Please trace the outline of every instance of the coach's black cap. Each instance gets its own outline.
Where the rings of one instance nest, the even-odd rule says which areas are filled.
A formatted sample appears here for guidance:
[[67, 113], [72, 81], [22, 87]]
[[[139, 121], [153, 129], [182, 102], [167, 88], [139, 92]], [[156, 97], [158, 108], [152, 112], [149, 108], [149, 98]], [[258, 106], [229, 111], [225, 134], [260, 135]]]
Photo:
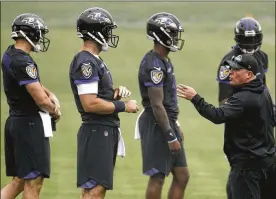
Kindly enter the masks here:
[[252, 71], [255, 76], [259, 71], [258, 70], [258, 63], [256, 59], [251, 55], [247, 54], [241, 54], [243, 55], [233, 56], [231, 60], [229, 60], [225, 61], [225, 65], [229, 65], [230, 67], [230, 69], [237, 69], [235, 70], [241, 69], [245, 69], [249, 71]]

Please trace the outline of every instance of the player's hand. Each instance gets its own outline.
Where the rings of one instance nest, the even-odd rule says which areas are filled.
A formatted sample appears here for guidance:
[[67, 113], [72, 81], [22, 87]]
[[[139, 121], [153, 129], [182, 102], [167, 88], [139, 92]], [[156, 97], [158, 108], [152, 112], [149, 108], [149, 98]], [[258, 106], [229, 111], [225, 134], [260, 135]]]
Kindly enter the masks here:
[[114, 99], [119, 100], [122, 98], [126, 98], [131, 96], [131, 92], [125, 87], [124, 86], [120, 86], [120, 87], [115, 89], [114, 92]]
[[138, 108], [137, 101], [135, 100], [130, 100], [125, 102], [126, 110], [127, 113], [137, 113], [139, 110], [139, 106]]
[[60, 103], [56, 96], [52, 93], [50, 93], [48, 97], [50, 98], [51, 102], [53, 102], [55, 105], [54, 113], [51, 114], [51, 118], [52, 116], [55, 120], [55, 122], [58, 122], [60, 120], [61, 114], [60, 107]]
[[60, 103], [57, 97], [52, 93], [50, 94], [48, 95], [50, 96], [48, 96], [53, 103], [55, 104], [56, 108], [54, 108], [60, 110]]
[[182, 84], [178, 84], [180, 85], [177, 85], [177, 95], [182, 98], [189, 100], [191, 100], [197, 93], [193, 88]]
[[61, 111], [59, 114], [50, 114], [51, 117], [55, 119], [53, 120], [57, 123], [60, 119], [61, 115]]
[[178, 154], [180, 153], [181, 147], [181, 146], [178, 140], [173, 141], [175, 142], [168, 143], [169, 147], [170, 150], [173, 155]]
[[61, 115], [61, 111], [59, 109], [55, 109], [54, 113], [51, 113], [50, 115], [53, 119], [54, 117], [55, 122], [58, 122], [60, 119]]

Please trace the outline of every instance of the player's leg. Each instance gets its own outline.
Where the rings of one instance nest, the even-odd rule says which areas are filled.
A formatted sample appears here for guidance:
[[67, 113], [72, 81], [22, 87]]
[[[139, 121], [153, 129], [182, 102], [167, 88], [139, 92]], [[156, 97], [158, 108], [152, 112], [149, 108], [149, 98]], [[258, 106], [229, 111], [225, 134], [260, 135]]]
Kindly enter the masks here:
[[146, 194], [146, 199], [160, 199], [162, 194], [162, 190], [165, 179], [165, 175], [164, 174], [159, 172], [160, 173], [153, 174], [155, 175], [150, 176], [147, 187]]
[[174, 169], [173, 167], [172, 173], [173, 177], [172, 181], [168, 194], [168, 198], [171, 199], [183, 199], [184, 197], [185, 190], [188, 183], [189, 177], [189, 171], [187, 167], [175, 167]]
[[148, 185], [146, 191], [146, 199], [161, 199], [162, 190], [165, 178], [169, 174], [170, 170], [170, 154], [169, 150], [168, 145], [162, 132], [155, 122], [153, 116], [146, 114], [148, 113], [143, 113], [139, 119], [139, 128], [141, 136], [141, 142], [143, 166], [143, 174], [149, 176]]
[[184, 196], [185, 190], [189, 180], [189, 171], [187, 165], [185, 153], [182, 142], [181, 145], [181, 150], [180, 154], [176, 155], [172, 155], [172, 161], [173, 167], [171, 172], [173, 176], [172, 182], [168, 193], [168, 198], [171, 199], [180, 199], [184, 198]]
[[[80, 199], [103, 199], [105, 196], [106, 190], [113, 189], [113, 181], [114, 159], [114, 138], [115, 128], [107, 126], [90, 124], [83, 124], [79, 131], [78, 136], [78, 144], [77, 183], [77, 187], [82, 188], [81, 195]], [[118, 142], [118, 134], [116, 138]], [[118, 130], [115, 131], [118, 133]]]
[[[44, 178], [43, 176], [35, 176], [37, 177], [25, 179], [24, 188], [22, 199], [39, 199], [40, 192], [43, 184]], [[29, 174], [32, 175], [34, 174]]]
[[6, 175], [9, 176], [13, 177], [13, 178], [11, 182], [1, 189], [1, 198], [4, 199], [15, 199], [17, 195], [21, 193], [23, 191], [24, 185], [24, 180], [17, 177], [12, 176], [17, 176], [14, 152], [14, 146], [15, 148], [14, 142], [13, 135], [12, 137], [11, 131], [14, 123], [13, 118], [9, 117], [6, 122], [5, 127], [5, 132], [4, 136], [5, 144], [5, 155], [6, 171]]
[[172, 182], [168, 193], [168, 198], [171, 199], [180, 199], [184, 198], [184, 196], [185, 190], [189, 180], [189, 169], [188, 171], [186, 156], [185, 152], [179, 131], [179, 128], [174, 121], [170, 121], [170, 124], [174, 131], [180, 142], [181, 146], [180, 154], [171, 154], [171, 172], [173, 176]]
[[49, 138], [45, 138], [43, 124], [41, 119], [39, 115], [35, 116], [18, 118], [14, 126], [13, 134], [16, 147], [15, 148], [15, 160], [17, 165], [16, 170], [19, 178], [24, 179], [23, 199], [38, 199], [40, 194], [41, 189], [43, 184], [44, 178], [50, 178], [50, 147]]
[[14, 199], [23, 191], [24, 187], [24, 180], [22, 179], [17, 178], [19, 177], [14, 177], [10, 183], [5, 186], [5, 187], [1, 189], [1, 196], [0, 198], [3, 199]]
[[96, 185], [95, 187], [86, 189], [87, 188], [82, 189], [81, 194], [81, 195], [80, 199], [104, 199], [106, 191], [105, 187], [104, 187], [100, 185]]

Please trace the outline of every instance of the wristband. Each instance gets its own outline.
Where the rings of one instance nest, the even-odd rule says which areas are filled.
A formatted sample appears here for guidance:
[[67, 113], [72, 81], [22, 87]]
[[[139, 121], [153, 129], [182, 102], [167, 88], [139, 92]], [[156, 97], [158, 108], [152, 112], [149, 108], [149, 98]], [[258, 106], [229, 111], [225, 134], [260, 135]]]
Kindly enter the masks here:
[[115, 107], [114, 113], [123, 112], [125, 112], [126, 111], [126, 107], [124, 102], [120, 101], [113, 101], [113, 103]]
[[169, 130], [165, 132], [166, 140], [168, 143], [171, 143], [176, 141], [177, 139], [172, 129], [169, 129]]

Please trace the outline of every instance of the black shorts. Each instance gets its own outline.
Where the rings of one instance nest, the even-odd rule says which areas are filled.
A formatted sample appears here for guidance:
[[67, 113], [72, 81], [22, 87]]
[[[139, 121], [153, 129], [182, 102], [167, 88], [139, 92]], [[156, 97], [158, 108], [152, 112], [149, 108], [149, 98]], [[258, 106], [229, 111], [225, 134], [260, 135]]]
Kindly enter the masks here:
[[171, 153], [168, 144], [162, 131], [155, 121], [154, 117], [148, 113], [143, 112], [139, 119], [139, 129], [141, 137], [142, 158], [143, 162], [143, 173], [150, 176], [160, 172], [168, 176], [174, 167], [187, 167], [185, 152], [183, 147], [182, 140], [180, 140], [179, 128], [175, 121], [170, 121], [170, 125], [177, 137], [180, 142], [181, 146], [181, 150], [180, 154], [175, 155]]
[[118, 127], [91, 124], [89, 123], [83, 123], [79, 130], [78, 134], [77, 151], [77, 187], [84, 188], [92, 188], [96, 185], [101, 185], [107, 189], [113, 189], [113, 173], [116, 160], [118, 141], [119, 132]]
[[229, 175], [227, 193], [229, 199], [276, 199], [276, 163], [264, 169], [248, 169], [232, 168]]
[[30, 174], [43, 176], [46, 178], [50, 178], [50, 151], [49, 138], [45, 138], [43, 124], [40, 116], [38, 115], [36, 116], [21, 117], [13, 116], [9, 116], [6, 121], [5, 128], [5, 151], [6, 173], [7, 176], [15, 176], [21, 178], [32, 178]]

